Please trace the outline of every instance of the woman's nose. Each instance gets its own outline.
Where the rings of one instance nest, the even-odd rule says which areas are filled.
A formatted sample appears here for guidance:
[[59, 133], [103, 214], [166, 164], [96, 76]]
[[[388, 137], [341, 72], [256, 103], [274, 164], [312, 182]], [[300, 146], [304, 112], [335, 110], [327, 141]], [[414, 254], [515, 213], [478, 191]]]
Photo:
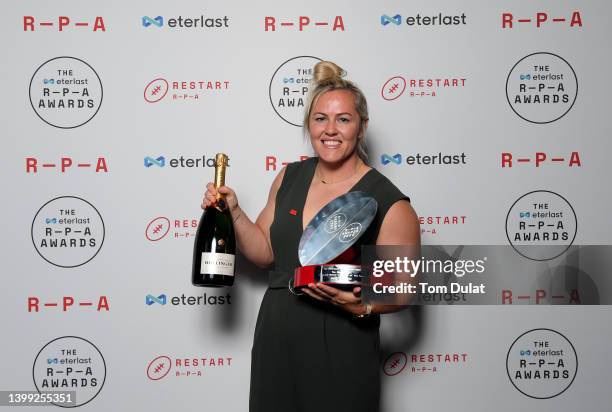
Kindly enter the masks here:
[[333, 135], [337, 133], [335, 122], [327, 122], [325, 129], [325, 133], [329, 135]]

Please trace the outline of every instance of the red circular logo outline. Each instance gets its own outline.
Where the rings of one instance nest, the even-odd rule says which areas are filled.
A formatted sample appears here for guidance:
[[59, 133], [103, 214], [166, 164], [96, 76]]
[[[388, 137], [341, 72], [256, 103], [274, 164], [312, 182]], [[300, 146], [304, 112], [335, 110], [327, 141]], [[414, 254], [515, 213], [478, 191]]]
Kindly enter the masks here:
[[[172, 361], [168, 356], [162, 355], [154, 359], [148, 364], [147, 369], [147, 377], [151, 380], [159, 380], [163, 378], [170, 372], [172, 365]], [[152, 377], [150, 373], [150, 369], [153, 364], [160, 359], [167, 359], [169, 366], [167, 370], [164, 374], [156, 378]]]
[[[407, 87], [407, 82], [405, 78], [401, 76], [395, 76], [391, 78], [383, 85], [383, 86], [381, 90], [381, 97], [386, 100], [389, 101], [395, 100], [401, 96], [402, 96], [405, 91]], [[388, 84], [395, 79], [401, 79], [401, 82], [403, 82], [403, 87], [401, 91], [394, 97], [393, 98], [389, 98], [385, 97], [385, 90]]]
[[[144, 91], [144, 99], [149, 103], [156, 103], [160, 101], [165, 97], [168, 92], [169, 88], [169, 84], [167, 80], [163, 78], [156, 78], [147, 84]], [[147, 91], [151, 85], [160, 80], [165, 84], [165, 90], [164, 92], [158, 99], [154, 100], [150, 100], [147, 96]]]
[[[407, 355], [403, 352], [395, 352], [391, 354], [390, 354], [385, 361], [383, 372], [388, 376], [394, 376], [399, 374], [404, 370], [407, 365], [408, 361], [407, 360]], [[389, 373], [387, 372], [387, 368], [388, 364], [393, 357], [397, 355], [400, 355], [400, 359], [403, 359], [403, 364], [402, 366], [397, 372], [393, 373]]]
[[[159, 216], [150, 221], [145, 231], [145, 235], [148, 240], [153, 242], [158, 241], [165, 237], [169, 231], [170, 230], [170, 226], [171, 224], [169, 219], [163, 216]], [[149, 236], [148, 232], [150, 227], [154, 222], [158, 220], [158, 219], [162, 219], [166, 221], [168, 226], [167, 227], [164, 233], [157, 239], [153, 239]]]

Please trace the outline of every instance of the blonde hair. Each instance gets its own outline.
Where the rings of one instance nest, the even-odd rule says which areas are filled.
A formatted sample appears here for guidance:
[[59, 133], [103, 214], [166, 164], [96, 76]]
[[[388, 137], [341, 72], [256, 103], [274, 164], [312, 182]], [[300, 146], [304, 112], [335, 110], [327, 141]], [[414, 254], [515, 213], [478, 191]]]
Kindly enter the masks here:
[[355, 108], [360, 117], [360, 126], [356, 151], [360, 159], [366, 163], [368, 158], [365, 137], [366, 124], [369, 118], [367, 103], [365, 96], [358, 86], [349, 80], [343, 79], [346, 73], [343, 69], [334, 63], [329, 61], [321, 61], [315, 65], [313, 77], [303, 122], [303, 130], [310, 135], [309, 120], [313, 109], [316, 102], [321, 95], [329, 91], [336, 90], [348, 90], [354, 95]]

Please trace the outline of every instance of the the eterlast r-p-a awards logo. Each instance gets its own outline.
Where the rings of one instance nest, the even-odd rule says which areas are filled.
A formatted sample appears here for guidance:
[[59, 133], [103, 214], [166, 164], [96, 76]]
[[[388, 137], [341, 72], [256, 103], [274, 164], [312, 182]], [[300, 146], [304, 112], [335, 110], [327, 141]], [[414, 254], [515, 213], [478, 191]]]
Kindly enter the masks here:
[[304, 109], [309, 91], [310, 84], [312, 79], [314, 66], [322, 59], [312, 56], [296, 56], [282, 63], [276, 70], [272, 76], [269, 87], [269, 96], [271, 104], [274, 110], [279, 117], [286, 122], [294, 126], [301, 127], [304, 113]]
[[72, 196], [62, 196], [46, 202], [37, 212], [32, 222], [31, 233], [32, 241], [37, 252], [46, 261], [56, 266], [67, 268], [80, 266], [90, 261], [98, 254], [104, 241], [105, 229], [102, 217], [96, 208], [86, 200]]
[[513, 386], [520, 392], [529, 397], [537, 399], [547, 399], [555, 397], [566, 391], [573, 382], [576, 376], [578, 367], [578, 359], [576, 350], [568, 338], [555, 330], [542, 328], [528, 331], [518, 337], [509, 348], [506, 360], [506, 365], [508, 376]]
[[546, 52], [538, 52], [526, 56], [519, 60], [511, 69], [506, 82], [506, 90], [507, 100], [514, 112], [521, 118], [531, 123], [544, 124], [553, 122], [562, 118], [569, 112], [575, 103], [578, 92], [578, 82], [576, 73], [567, 60], [555, 54]]
[[102, 103], [103, 93], [102, 84], [100, 78], [92, 66], [83, 60], [73, 57], [62, 56], [51, 59], [43, 63], [35, 72], [30, 81], [29, 94], [31, 105], [37, 116], [46, 123], [57, 128], [67, 129], [79, 127], [90, 121], [98, 112]]
[[578, 222], [574, 209], [567, 199], [555, 192], [544, 190], [537, 190], [523, 195], [516, 200], [509, 210], [506, 219], [506, 234], [511, 245], [520, 255], [530, 260], [543, 261], [555, 259], [567, 251], [574, 241], [577, 232]]
[[39, 391], [76, 391], [76, 406], [82, 406], [93, 400], [100, 392], [104, 385], [106, 377], [106, 363], [100, 350], [89, 340], [75, 336], [64, 336], [53, 340], [44, 345], [36, 356], [32, 370], [35, 388]]

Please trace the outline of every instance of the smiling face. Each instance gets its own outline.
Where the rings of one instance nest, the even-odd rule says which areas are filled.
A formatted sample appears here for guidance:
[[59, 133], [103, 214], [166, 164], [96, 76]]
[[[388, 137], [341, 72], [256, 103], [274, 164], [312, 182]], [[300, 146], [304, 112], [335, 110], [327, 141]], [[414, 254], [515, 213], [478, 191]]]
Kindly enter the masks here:
[[353, 94], [348, 90], [331, 90], [320, 95], [313, 108], [309, 120], [309, 124], [311, 143], [315, 152], [322, 161], [333, 163], [340, 162], [356, 154], [355, 150], [358, 142], [358, 137], [361, 132], [361, 119], [355, 108], [355, 100]]

